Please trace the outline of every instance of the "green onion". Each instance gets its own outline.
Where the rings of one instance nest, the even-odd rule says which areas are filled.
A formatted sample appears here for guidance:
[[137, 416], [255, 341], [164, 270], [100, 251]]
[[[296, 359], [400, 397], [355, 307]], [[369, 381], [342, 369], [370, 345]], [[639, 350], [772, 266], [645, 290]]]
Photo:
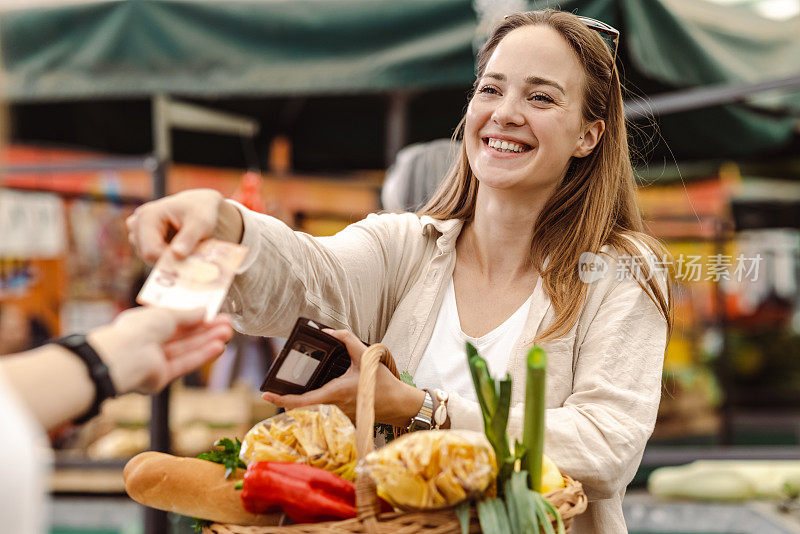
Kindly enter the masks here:
[[461, 529], [461, 534], [469, 534], [470, 518], [470, 501], [465, 501], [456, 507], [455, 511], [459, 521]]
[[542, 462], [544, 435], [545, 385], [545, 375], [547, 363], [546, 351], [535, 345], [527, 354], [527, 373], [524, 422], [523, 433], [523, 444], [525, 448], [523, 463], [523, 469], [527, 470], [530, 476], [530, 488], [537, 492], [541, 492]]
[[478, 353], [476, 348], [466, 341], [466, 348], [468, 361], [483, 419], [485, 434], [495, 453], [498, 467], [498, 491], [502, 492], [506, 481], [513, 471], [515, 458], [511, 455], [508, 437], [506, 431], [510, 409], [512, 385], [510, 375], [498, 383], [490, 376], [487, 363]]
[[[526, 534], [531, 533], [564, 534], [564, 525], [558, 510], [540, 493], [541, 484], [544, 430], [546, 353], [540, 347], [534, 346], [527, 355], [527, 374], [523, 442], [516, 441], [514, 454], [510, 454], [508, 437], [506, 431], [510, 409], [511, 391], [511, 380], [510, 375], [498, 383], [490, 377], [486, 362], [478, 355], [477, 348], [466, 342], [468, 361], [484, 423], [485, 435], [495, 451], [498, 467], [497, 490], [505, 498], [505, 504], [498, 498], [483, 500], [477, 504], [478, 519], [483, 532], [496, 534]], [[469, 509], [461, 506], [457, 511], [464, 532], [465, 522]], [[515, 459], [521, 459], [522, 470], [514, 472]], [[557, 528], [552, 528], [555, 519]]]
[[494, 534], [512, 534], [506, 509], [503, 501], [497, 498], [491, 498], [478, 502], [477, 507], [478, 517], [482, 532]]
[[466, 342], [468, 360], [472, 377], [479, 403], [481, 407], [485, 425], [487, 425], [492, 414], [496, 411], [498, 399], [494, 381], [491, 377], [488, 371], [488, 366], [485, 360], [479, 356], [476, 348], [471, 343]]
[[556, 519], [557, 523], [557, 534], [565, 534], [565, 529], [562, 518], [559, 512], [553, 504], [543, 497], [542, 498], [546, 508], [552, 517]]
[[548, 510], [546, 506], [547, 501], [541, 494], [532, 492], [534, 507], [540, 523], [545, 534], [556, 534], [552, 526], [552, 522], [548, 514]]
[[527, 485], [527, 480], [528, 476], [526, 471], [514, 472], [506, 482], [505, 489], [505, 499], [507, 507], [511, 529], [514, 534], [526, 534], [530, 532], [539, 532], [539, 524], [531, 498], [532, 494]]

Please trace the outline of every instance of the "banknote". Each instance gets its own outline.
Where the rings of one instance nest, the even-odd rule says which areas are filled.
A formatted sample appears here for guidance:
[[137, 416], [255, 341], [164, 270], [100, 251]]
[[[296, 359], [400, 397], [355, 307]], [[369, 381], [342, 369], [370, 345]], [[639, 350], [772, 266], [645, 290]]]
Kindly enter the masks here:
[[247, 247], [211, 238], [200, 243], [190, 255], [183, 259], [177, 258], [169, 248], [162, 255], [156, 263], [136, 299], [139, 304], [175, 309], [184, 309], [205, 308], [205, 321], [211, 320], [218, 312], [226, 296], [238, 268], [246, 256]]

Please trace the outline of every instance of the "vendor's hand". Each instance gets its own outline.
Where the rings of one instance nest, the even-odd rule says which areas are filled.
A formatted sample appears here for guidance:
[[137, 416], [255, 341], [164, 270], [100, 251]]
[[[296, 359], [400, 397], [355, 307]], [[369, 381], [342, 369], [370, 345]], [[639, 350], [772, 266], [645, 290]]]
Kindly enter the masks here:
[[143, 260], [153, 264], [168, 246], [181, 259], [191, 253], [199, 242], [205, 238], [212, 237], [238, 243], [241, 239], [242, 229], [241, 215], [236, 207], [225, 201], [219, 192], [209, 189], [196, 189], [182, 192], [139, 206], [126, 221], [129, 232], [129, 240]]
[[203, 321], [204, 309], [180, 311], [149, 307], [141, 307], [122, 312], [111, 325], [93, 330], [88, 336], [89, 341], [109, 368], [113, 382], [119, 394], [134, 391], [150, 394], [160, 391], [172, 380], [189, 372], [212, 360], [223, 352], [225, 344], [231, 337], [233, 333], [228, 316], [219, 315], [208, 324]]
[[[285, 409], [289, 409], [316, 404], [335, 404], [351, 419], [355, 421], [357, 390], [360, 373], [361, 357], [367, 347], [349, 330], [334, 330], [326, 329], [325, 332], [337, 338], [345, 344], [351, 359], [351, 366], [343, 375], [329, 382], [320, 388], [300, 395], [279, 395], [269, 392], [262, 394], [263, 399]], [[376, 422], [400, 426], [408, 425], [412, 416], [417, 414], [425, 398], [425, 392], [403, 382], [397, 378], [383, 365], [379, 365], [376, 378], [375, 418]]]

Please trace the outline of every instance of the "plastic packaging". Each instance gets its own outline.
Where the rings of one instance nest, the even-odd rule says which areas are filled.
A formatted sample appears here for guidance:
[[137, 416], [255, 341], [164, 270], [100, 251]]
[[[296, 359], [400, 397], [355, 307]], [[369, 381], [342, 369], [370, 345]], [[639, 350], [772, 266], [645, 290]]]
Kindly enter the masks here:
[[349, 419], [336, 405], [315, 405], [293, 409], [265, 420], [255, 425], [245, 436], [239, 457], [247, 464], [257, 461], [277, 461], [302, 463], [330, 471], [349, 481], [354, 481], [356, 461], [355, 427]]
[[404, 510], [436, 509], [451, 506], [472, 497], [476, 497], [487, 491], [494, 481], [497, 473], [497, 466], [494, 451], [483, 434], [464, 430], [432, 430], [416, 432], [402, 436], [380, 449], [369, 454], [358, 467], [370, 476], [376, 484], [379, 496], [398, 508]]

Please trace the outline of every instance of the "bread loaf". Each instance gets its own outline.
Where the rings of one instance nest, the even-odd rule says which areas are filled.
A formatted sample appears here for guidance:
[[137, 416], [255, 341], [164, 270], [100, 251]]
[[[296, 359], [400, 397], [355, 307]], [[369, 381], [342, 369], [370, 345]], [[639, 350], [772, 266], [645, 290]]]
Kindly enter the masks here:
[[201, 459], [180, 457], [152, 451], [139, 454], [130, 460], [125, 467], [123, 474], [127, 494], [135, 501], [149, 507], [214, 522], [251, 526], [262, 526], [277, 525], [281, 514], [251, 514], [243, 508], [240, 496], [241, 491], [234, 488], [245, 472], [240, 469], [229, 479], [225, 479], [225, 469], [222, 465]]

